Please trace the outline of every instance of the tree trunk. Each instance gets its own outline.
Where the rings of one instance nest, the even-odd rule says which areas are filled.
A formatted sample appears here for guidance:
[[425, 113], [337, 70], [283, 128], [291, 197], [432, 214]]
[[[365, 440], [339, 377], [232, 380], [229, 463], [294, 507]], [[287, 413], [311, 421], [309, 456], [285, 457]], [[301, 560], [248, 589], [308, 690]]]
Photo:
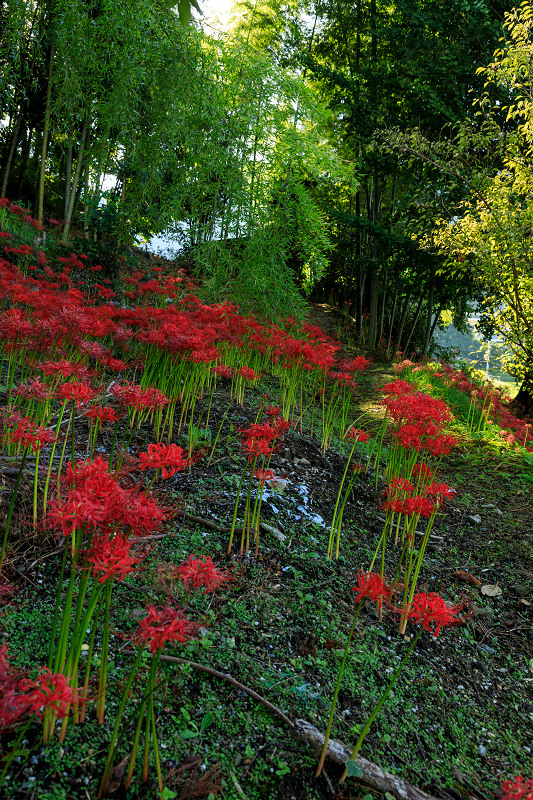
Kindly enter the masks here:
[[49, 131], [50, 127], [51, 105], [52, 76], [53, 70], [54, 44], [52, 43], [50, 47], [48, 81], [45, 110], [41, 156], [38, 191], [38, 204], [37, 217], [39, 224], [42, 224], [44, 213], [44, 186], [46, 159]]
[[398, 296], [398, 292], [396, 289], [394, 292], [393, 305], [389, 322], [389, 331], [387, 341], [387, 345], [386, 352], [388, 356], [390, 348], [393, 327], [395, 318], [397, 303]]
[[399, 327], [396, 338], [396, 352], [400, 351], [401, 341], [402, 337], [405, 323], [409, 307], [410, 300], [412, 293], [412, 288], [409, 286], [406, 296], [402, 313], [400, 320]]
[[27, 137], [23, 149], [19, 166], [18, 181], [16, 194], [18, 198], [22, 194], [23, 184], [30, 158], [32, 140], [34, 131], [30, 124], [27, 131]]
[[71, 140], [67, 148], [66, 165], [65, 184], [64, 205], [64, 210], [63, 217], [66, 221], [68, 215], [68, 211], [70, 202], [72, 173], [73, 151], [73, 144]]
[[21, 106], [13, 131], [4, 169], [2, 184], [0, 191], [0, 197], [5, 199], [9, 176], [13, 159], [19, 140], [19, 135], [23, 112], [22, 106]]
[[426, 324], [425, 334], [422, 354], [423, 358], [427, 355], [431, 339], [432, 324], [434, 293], [433, 275], [432, 277], [428, 297], [428, 302]]
[[80, 145], [76, 164], [76, 168], [72, 185], [70, 191], [70, 196], [68, 209], [63, 230], [62, 243], [67, 241], [73, 215], [77, 191], [82, 165], [88, 126], [87, 122], [84, 122], [80, 141]]
[[533, 371], [528, 371], [524, 377], [519, 390], [514, 400], [515, 403], [523, 408], [526, 415], [530, 416], [533, 412]]
[[442, 302], [439, 306], [434, 318], [430, 333], [429, 340], [430, 345], [435, 332], [435, 330], [437, 325], [440, 317], [440, 315], [444, 307], [445, 306]]
[[404, 352], [406, 352], [413, 334], [415, 330], [422, 307], [424, 300], [423, 294], [419, 301], [412, 324], [404, 347]]
[[386, 269], [383, 281], [383, 292], [381, 308], [379, 323], [379, 328], [377, 337], [376, 346], [379, 348], [382, 340], [384, 327], [384, 323], [385, 307], [388, 293], [386, 291], [388, 272]]

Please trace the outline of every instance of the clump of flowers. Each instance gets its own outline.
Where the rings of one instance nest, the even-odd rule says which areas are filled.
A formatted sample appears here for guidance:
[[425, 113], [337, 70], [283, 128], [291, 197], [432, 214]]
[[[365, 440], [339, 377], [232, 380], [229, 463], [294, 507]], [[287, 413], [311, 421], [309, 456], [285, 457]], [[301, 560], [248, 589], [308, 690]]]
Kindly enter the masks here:
[[413, 597], [407, 617], [420, 625], [403, 658], [393, 674], [389, 683], [370, 715], [362, 729], [340, 781], [342, 783], [351, 772], [357, 755], [371, 726], [396, 683], [404, 667], [412, 653], [423, 631], [427, 631], [436, 637], [440, 634], [442, 628], [460, 624], [464, 621], [464, 617], [459, 616], [465, 605], [451, 605], [445, 602], [443, 598], [434, 593], [421, 593]]
[[[137, 724], [133, 739], [132, 750], [125, 782], [126, 789], [130, 786], [144, 725], [144, 754], [142, 774], [143, 783], [148, 779], [150, 746], [153, 745], [159, 787], [159, 791], [163, 793], [163, 780], [157, 740], [154, 698], [157, 682], [157, 675], [163, 649], [168, 645], [183, 645], [197, 634], [197, 625], [188, 618], [185, 608], [175, 607], [168, 598], [165, 606], [148, 605], [146, 615], [140, 622], [133, 636], [133, 641], [138, 647], [137, 655], [126, 684], [117, 715], [111, 739], [107, 760], [99, 790], [98, 799], [104, 795], [111, 770], [121, 722], [135, 677], [138, 671], [146, 648], [150, 651], [150, 664], [148, 677], [138, 710]], [[217, 569], [210, 557], [190, 555], [186, 561], [176, 569], [166, 570], [172, 581], [176, 576], [189, 594], [196, 591], [212, 592], [228, 579], [227, 574]]]

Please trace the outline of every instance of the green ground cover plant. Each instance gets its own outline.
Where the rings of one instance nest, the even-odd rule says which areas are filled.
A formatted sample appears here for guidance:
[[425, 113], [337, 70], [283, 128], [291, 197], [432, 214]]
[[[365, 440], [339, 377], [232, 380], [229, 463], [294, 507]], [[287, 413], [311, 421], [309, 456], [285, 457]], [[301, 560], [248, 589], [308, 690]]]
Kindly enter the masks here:
[[[365, 798], [376, 795], [360, 756], [442, 800], [530, 797], [532, 789], [533, 667], [531, 496], [533, 426], [514, 412], [502, 394], [445, 364], [374, 364], [368, 355], [348, 349], [326, 332], [332, 321], [316, 306], [306, 323], [286, 319], [283, 328], [243, 316], [233, 304], [207, 305], [186, 274], [166, 274], [165, 261], [151, 262], [120, 273], [113, 290], [98, 280], [99, 265], [75, 250], [57, 258], [35, 246], [16, 212], [6, 202], [0, 263], [1, 417], [1, 499], [0, 796], [12, 798], [128, 797], [193, 798]], [[313, 748], [298, 719], [345, 743], [353, 758], [340, 765]]]

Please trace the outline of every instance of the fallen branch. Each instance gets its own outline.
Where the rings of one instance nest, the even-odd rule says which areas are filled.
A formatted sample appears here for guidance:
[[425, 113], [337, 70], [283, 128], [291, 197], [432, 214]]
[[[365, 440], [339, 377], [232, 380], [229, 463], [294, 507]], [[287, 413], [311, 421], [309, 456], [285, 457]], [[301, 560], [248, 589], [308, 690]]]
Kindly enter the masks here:
[[261, 703], [281, 719], [291, 730], [296, 731], [296, 727], [288, 717], [278, 708], [253, 690], [247, 687], [232, 677], [207, 666], [181, 658], [162, 655], [161, 660], [173, 663], [188, 665], [194, 668], [207, 673], [215, 677], [222, 679], [235, 686], [248, 695], [257, 701]]
[[[435, 796], [430, 795], [399, 777], [394, 775], [357, 754], [355, 761], [363, 772], [357, 779], [381, 794], [389, 793], [400, 800], [436, 800]], [[301, 739], [308, 742], [319, 757], [326, 736], [314, 726], [304, 720], [296, 720], [295, 726], [298, 734]], [[351, 758], [352, 748], [337, 740], [329, 740], [326, 758], [340, 765], [345, 765]]]
[[[299, 739], [308, 743], [319, 757], [323, 746], [325, 737], [323, 733], [306, 721], [298, 719], [295, 724], [277, 707], [253, 690], [247, 687], [229, 675], [218, 671], [210, 667], [182, 658], [162, 655], [161, 660], [177, 664], [187, 665], [230, 683], [249, 696], [262, 704], [282, 720]], [[389, 793], [399, 800], [437, 800], [434, 796], [430, 795], [401, 778], [396, 776], [357, 754], [355, 760], [363, 772], [358, 778], [362, 783], [383, 794]], [[337, 740], [329, 740], [326, 759], [344, 766], [351, 756], [352, 749], [347, 745]], [[128, 650], [123, 652], [134, 653]]]

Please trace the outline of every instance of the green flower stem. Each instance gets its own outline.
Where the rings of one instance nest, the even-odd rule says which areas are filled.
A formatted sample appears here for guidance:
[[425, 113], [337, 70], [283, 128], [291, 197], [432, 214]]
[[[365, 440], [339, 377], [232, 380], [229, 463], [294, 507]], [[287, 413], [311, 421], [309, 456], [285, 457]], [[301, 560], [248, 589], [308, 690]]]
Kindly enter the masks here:
[[250, 520], [251, 491], [252, 489], [254, 473], [257, 461], [257, 456], [255, 456], [251, 469], [250, 478], [247, 495], [243, 527], [241, 538], [241, 542], [240, 553], [243, 554], [244, 550], [244, 542], [246, 536], [246, 553], [249, 552]]
[[354, 442], [350, 454], [348, 458], [340, 485], [334, 510], [328, 546], [327, 560], [330, 560], [333, 556], [333, 547], [335, 536], [335, 522], [340, 501], [342, 491], [348, 470], [357, 442]]
[[129, 697], [129, 693], [140, 664], [144, 651], [142, 647], [138, 651], [136, 658], [129, 675], [117, 714], [109, 748], [108, 755], [97, 797], [97, 800], [101, 800], [105, 791], [114, 756], [114, 752], [118, 736], [120, 725], [126, 704]]
[[[72, 558], [71, 569], [68, 589], [62, 614], [61, 626], [59, 631], [57, 647], [54, 661], [53, 672], [62, 672], [66, 660], [71, 617], [73, 594], [76, 581], [77, 573], [76, 553], [78, 548], [77, 546], [82, 536], [78, 530], [73, 533]], [[59, 603], [61, 599], [59, 595]]]
[[54, 661], [55, 643], [57, 625], [59, 614], [61, 598], [67, 554], [67, 549], [66, 540], [64, 545], [62, 562], [56, 594], [54, 613], [50, 638], [50, 642], [48, 664], [48, 668], [51, 669]]
[[224, 423], [228, 413], [231, 407], [231, 402], [224, 414], [217, 433], [212, 447], [210, 455], [208, 460], [207, 467], [209, 467], [221, 432]]
[[92, 657], [94, 650], [95, 639], [98, 628], [98, 623], [102, 606], [101, 600], [92, 619], [91, 635], [87, 655], [87, 663], [85, 671], [83, 686], [80, 695], [80, 704], [81, 708], [79, 722], [83, 723], [85, 716], [88, 694], [88, 689], [91, 667]]
[[[132, 747], [128, 771], [125, 782], [125, 788], [128, 789], [131, 783], [139, 744], [145, 712], [146, 702], [153, 696], [155, 680], [160, 659], [161, 651], [157, 651], [152, 657], [146, 691], [143, 697], [139, 708], [137, 725]], [[146, 756], [146, 738], [145, 740], [145, 758]], [[147, 732], [149, 732], [149, 719], [148, 721]]]
[[111, 466], [112, 462], [117, 438], [118, 430], [118, 420], [115, 424], [115, 427], [110, 452], [109, 459], [109, 463]]
[[242, 473], [237, 493], [234, 511], [227, 553], [230, 554], [231, 550], [236, 523], [237, 516], [238, 510], [238, 506], [243, 483], [246, 473], [246, 465]]
[[354, 473], [351, 477], [339, 511], [336, 529], [337, 527], [336, 551], [335, 558], [338, 559], [340, 550], [340, 541], [343, 516], [345, 507], [359, 474], [360, 473]]
[[28, 454], [28, 449], [26, 448], [23, 454], [21, 462], [15, 483], [7, 516], [0, 559], [0, 574], [1, 576], [2, 568], [4, 563], [7, 547], [8, 538], [11, 520], [19, 487], [23, 472], [24, 465]]
[[5, 777], [13, 761], [17, 754], [20, 745], [28, 729], [34, 718], [30, 717], [24, 725], [13, 747], [5, 758], [5, 763], [1, 773], [0, 774], [0, 788], [2, 785]]
[[112, 591], [114, 579], [112, 577], [105, 582], [105, 604], [103, 633], [102, 652], [100, 664], [97, 709], [97, 719], [99, 724], [103, 724], [105, 711], [105, 700], [108, 666], [109, 640], [109, 620]]
[[430, 518], [423, 538], [417, 559], [413, 576], [411, 582], [411, 587], [409, 593], [407, 604], [409, 606], [412, 602], [418, 578], [426, 548], [433, 525], [438, 509], [435, 509]]
[[61, 452], [60, 461], [58, 469], [57, 478], [57, 493], [59, 497], [60, 491], [60, 478], [63, 464], [70, 427], [73, 421], [74, 411], [74, 407], [73, 407], [70, 415]]
[[[397, 668], [388, 685], [364, 726], [362, 731], [349, 759], [351, 762], [355, 759], [371, 726], [397, 681], [406, 663], [418, 641], [422, 632], [423, 628], [419, 628], [417, 633], [409, 647], [404, 657]], [[347, 775], [347, 768], [346, 768], [339, 782], [340, 783], [345, 782]]]
[[331, 733], [336, 705], [345, 668], [347, 657], [357, 621], [362, 607], [362, 599], [358, 604], [349, 633], [338, 675], [333, 698], [323, 747], [316, 773], [316, 778], [320, 775], [327, 752], [328, 745]]
[[156, 765], [156, 770], [158, 778], [158, 787], [162, 798], [163, 796], [163, 779], [162, 775], [160, 757], [158, 747], [157, 735], [155, 721], [155, 715], [154, 708], [152, 702], [152, 711], [151, 715], [152, 729], [152, 733], [154, 745], [154, 754]]
[[65, 404], [61, 404], [55, 430], [55, 438], [52, 446], [43, 493], [42, 510], [42, 517], [44, 520], [46, 513], [49, 484], [50, 482], [53, 463], [59, 432], [65, 409]]

